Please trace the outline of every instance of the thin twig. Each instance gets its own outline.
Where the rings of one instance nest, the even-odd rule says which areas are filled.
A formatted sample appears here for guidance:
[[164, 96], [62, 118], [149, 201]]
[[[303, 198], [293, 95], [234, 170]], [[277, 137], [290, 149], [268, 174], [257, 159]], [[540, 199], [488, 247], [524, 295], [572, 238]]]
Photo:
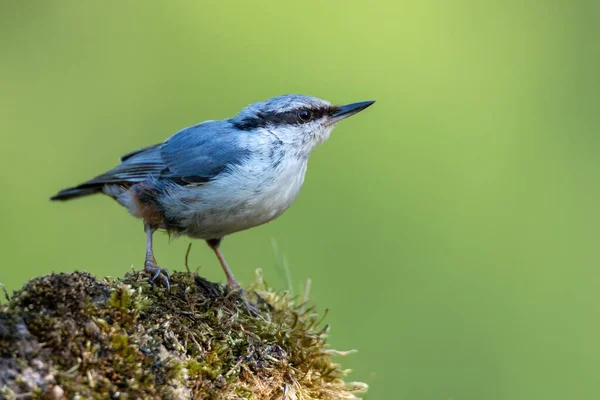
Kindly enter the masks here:
[[190, 242], [187, 248], [187, 250], [185, 256], [185, 266], [188, 273], [191, 273], [191, 271], [188, 264], [188, 260], [192, 245], [192, 243]]
[[311, 283], [312, 283], [310, 278], [307, 278], [304, 291], [302, 303], [302, 308], [303, 308], [308, 304], [309, 296], [311, 288]]
[[280, 252], [275, 238], [271, 237], [271, 241], [273, 250], [275, 254], [276, 260], [276, 265], [279, 271], [283, 271], [284, 278], [286, 282], [291, 297], [294, 297], [294, 292], [292, 283], [291, 272], [286, 257]]

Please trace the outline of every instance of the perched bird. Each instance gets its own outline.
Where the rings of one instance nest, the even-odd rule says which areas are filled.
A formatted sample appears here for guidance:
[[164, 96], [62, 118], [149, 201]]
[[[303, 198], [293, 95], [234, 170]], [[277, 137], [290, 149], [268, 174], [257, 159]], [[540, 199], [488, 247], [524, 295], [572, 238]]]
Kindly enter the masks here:
[[160, 278], [166, 288], [170, 288], [168, 271], [158, 266], [153, 253], [153, 233], [160, 228], [172, 234], [204, 239], [216, 254], [227, 277], [228, 285], [234, 289], [240, 288], [218, 246], [224, 236], [269, 222], [283, 213], [294, 201], [303, 183], [309, 156], [315, 147], [328, 138], [336, 123], [369, 107], [375, 101], [368, 101], [339, 106], [332, 105], [327, 101], [304, 95], [283, 95], [249, 105], [233, 118], [215, 121], [206, 121], [179, 131], [161, 143], [123, 155], [118, 166], [80, 185], [62, 190], [50, 199], [62, 201], [99, 193], [110, 196], [127, 209], [131, 215], [143, 220], [147, 241], [144, 269], [152, 274], [151, 282]]

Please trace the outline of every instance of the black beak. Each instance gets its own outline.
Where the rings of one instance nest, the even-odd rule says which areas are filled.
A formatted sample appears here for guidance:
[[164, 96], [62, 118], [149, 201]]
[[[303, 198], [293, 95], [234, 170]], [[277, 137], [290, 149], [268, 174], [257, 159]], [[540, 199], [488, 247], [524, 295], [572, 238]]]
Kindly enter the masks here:
[[328, 122], [331, 124], [335, 123], [341, 120], [351, 116], [363, 110], [372, 105], [376, 101], [365, 101], [363, 102], [359, 102], [341, 106], [338, 106], [334, 112], [332, 113], [330, 118]]

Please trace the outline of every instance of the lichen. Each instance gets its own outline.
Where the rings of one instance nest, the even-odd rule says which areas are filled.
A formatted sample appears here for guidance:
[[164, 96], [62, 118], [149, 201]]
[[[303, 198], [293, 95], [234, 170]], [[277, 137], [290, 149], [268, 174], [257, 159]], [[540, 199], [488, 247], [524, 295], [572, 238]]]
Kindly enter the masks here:
[[54, 274], [34, 279], [12, 295], [8, 303], [0, 306], [0, 398], [62, 399], [138, 399], [354, 399], [356, 393], [366, 390], [366, 384], [345, 382], [346, 373], [333, 358], [346, 353], [328, 349], [326, 338], [328, 327], [322, 325], [321, 316], [303, 302], [268, 287], [259, 274], [256, 281], [246, 289], [245, 293], [230, 291], [226, 286], [210, 282], [193, 273], [175, 273], [171, 278], [171, 291], [150, 285], [143, 273], [133, 272], [120, 279], [97, 279], [84, 271], [67, 274]]

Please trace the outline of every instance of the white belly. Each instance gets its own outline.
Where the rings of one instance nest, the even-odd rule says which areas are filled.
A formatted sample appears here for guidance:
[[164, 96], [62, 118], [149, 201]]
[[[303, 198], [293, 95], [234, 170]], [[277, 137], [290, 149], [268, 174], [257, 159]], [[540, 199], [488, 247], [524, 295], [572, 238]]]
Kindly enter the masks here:
[[217, 238], [269, 222], [283, 213], [294, 201], [303, 183], [307, 165], [306, 159], [293, 158], [281, 163], [274, 168], [265, 161], [258, 160], [236, 167], [215, 180], [199, 186], [189, 186], [179, 190], [167, 199], [168, 204], [164, 204], [164, 209], [169, 211], [167, 216], [178, 220], [184, 234], [195, 238], [210, 239]]

